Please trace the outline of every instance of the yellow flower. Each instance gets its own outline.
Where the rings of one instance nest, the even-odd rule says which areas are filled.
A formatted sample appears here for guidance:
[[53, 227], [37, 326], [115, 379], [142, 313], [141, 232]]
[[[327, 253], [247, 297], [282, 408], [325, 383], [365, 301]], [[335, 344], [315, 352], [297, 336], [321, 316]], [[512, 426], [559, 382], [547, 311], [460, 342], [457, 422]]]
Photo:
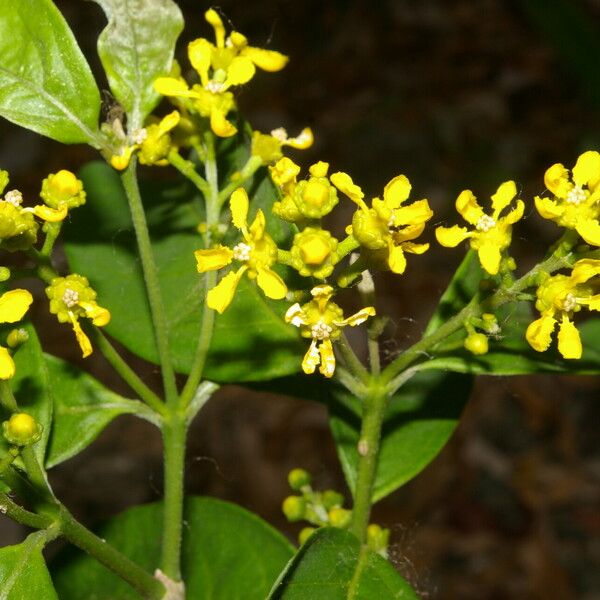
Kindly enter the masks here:
[[492, 215], [486, 214], [470, 190], [464, 190], [458, 197], [455, 205], [457, 210], [468, 223], [476, 227], [472, 232], [465, 227], [455, 226], [449, 228], [440, 226], [436, 230], [436, 238], [441, 245], [447, 247], [454, 247], [466, 239], [470, 239], [470, 246], [477, 251], [481, 265], [489, 274], [494, 275], [498, 273], [501, 259], [501, 253], [511, 244], [512, 225], [522, 218], [524, 210], [524, 203], [518, 198], [515, 208], [503, 216], [499, 216], [503, 210], [508, 207], [517, 194], [516, 186], [513, 181], [508, 181], [501, 184], [496, 193], [491, 197]]
[[434, 215], [426, 199], [418, 200], [407, 206], [402, 206], [409, 196], [411, 189], [410, 181], [402, 174], [394, 178], [384, 187], [383, 200], [374, 197], [370, 208], [363, 200], [364, 194], [361, 188], [353, 182], [349, 175], [339, 171], [331, 176], [332, 183], [358, 205], [359, 209], [354, 214], [351, 227], [347, 231], [353, 234], [361, 245], [369, 250], [381, 253], [390, 270], [397, 274], [402, 274], [406, 267], [405, 252], [421, 254], [429, 248], [429, 244], [419, 244], [412, 242], [423, 232], [426, 222]]
[[279, 71], [287, 64], [287, 57], [278, 52], [251, 47], [244, 35], [234, 30], [226, 39], [223, 21], [214, 9], [209, 9], [205, 14], [206, 21], [214, 28], [216, 45], [203, 38], [196, 39], [188, 45], [188, 55], [190, 62], [200, 77], [200, 83], [190, 87], [181, 79], [170, 77], [160, 77], [154, 83], [155, 90], [162, 95], [193, 100], [191, 107], [202, 116], [209, 118], [212, 131], [220, 137], [228, 137], [234, 135], [237, 130], [226, 118], [229, 111], [235, 107], [235, 102], [229, 88], [233, 86], [244, 84], [251, 80], [255, 73], [255, 67], [268, 71]]
[[267, 297], [274, 299], [284, 299], [288, 289], [280, 276], [271, 269], [277, 258], [277, 246], [265, 230], [265, 214], [259, 209], [253, 222], [249, 227], [247, 221], [249, 206], [249, 200], [246, 192], [243, 188], [239, 188], [231, 195], [230, 204], [233, 224], [242, 234], [244, 240], [231, 249], [222, 245], [207, 249], [202, 249], [195, 251], [198, 272], [202, 273], [223, 268], [235, 260], [241, 262], [242, 266], [237, 271], [228, 273], [207, 295], [207, 305], [220, 313], [224, 312], [231, 302], [240, 279], [245, 272], [250, 279], [256, 279], [258, 285]]
[[302, 360], [302, 369], [307, 374], [312, 374], [318, 365], [320, 373], [329, 378], [333, 376], [336, 364], [333, 350], [332, 341], [339, 337], [342, 328], [348, 325], [353, 326], [359, 325], [375, 314], [375, 307], [365, 307], [353, 315], [344, 319], [343, 310], [336, 304], [330, 301], [333, 294], [333, 288], [328, 285], [319, 285], [310, 290], [314, 299], [303, 305], [296, 303], [289, 308], [285, 316], [286, 322], [300, 328], [302, 337], [312, 339], [309, 349]]
[[535, 350], [541, 352], [547, 350], [551, 342], [551, 336], [560, 319], [558, 337], [558, 349], [564, 358], [571, 359], [579, 359], [582, 354], [582, 346], [579, 333], [571, 319], [572, 314], [578, 312], [584, 307], [596, 311], [600, 310], [600, 294], [593, 293], [598, 286], [589, 281], [600, 274], [600, 260], [588, 259], [583, 259], [576, 262], [570, 276], [560, 274], [548, 278], [538, 287], [537, 294], [536, 309], [541, 313], [541, 317], [529, 325], [526, 332], [526, 339]]
[[555, 197], [549, 198], [536, 197], [535, 202], [537, 210], [543, 218], [552, 220], [562, 227], [575, 230], [588, 244], [600, 246], [600, 153], [593, 151], [588, 151], [580, 155], [569, 177], [569, 171], [560, 163], [555, 164], [546, 171], [544, 180], [547, 188]]
[[97, 294], [89, 285], [87, 278], [77, 274], [71, 274], [66, 277], [55, 277], [46, 289], [46, 294], [50, 301], [50, 313], [56, 314], [60, 323], [70, 322], [85, 359], [93, 350], [90, 340], [84, 332], [79, 322], [79, 317], [91, 318], [93, 324], [99, 327], [107, 325], [110, 321], [111, 316], [108, 310], [98, 305], [95, 301]]
[[251, 155], [260, 157], [263, 165], [268, 165], [282, 158], [282, 147], [287, 146], [297, 149], [306, 149], [313, 145], [314, 137], [311, 128], [304, 128], [299, 135], [293, 138], [288, 137], [287, 131], [282, 127], [270, 131], [270, 135], [264, 134], [258, 131], [253, 131], [251, 150]]
[[[14, 323], [21, 320], [26, 313], [33, 300], [31, 295], [27, 290], [21, 289], [16, 289], [4, 293], [0, 298], [0, 323]], [[8, 350], [4, 347], [0, 345], [0, 379], [4, 380], [9, 379], [15, 375], [15, 364]]]

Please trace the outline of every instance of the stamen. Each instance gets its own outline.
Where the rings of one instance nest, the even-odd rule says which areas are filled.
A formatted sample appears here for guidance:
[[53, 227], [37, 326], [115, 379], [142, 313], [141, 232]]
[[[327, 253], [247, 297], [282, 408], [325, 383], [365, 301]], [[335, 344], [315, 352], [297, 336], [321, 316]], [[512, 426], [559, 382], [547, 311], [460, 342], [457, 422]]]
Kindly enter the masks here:
[[10, 204], [16, 207], [20, 206], [23, 200], [22, 193], [17, 190], [10, 190], [5, 194], [4, 200]]
[[322, 320], [319, 320], [316, 324], [311, 327], [311, 334], [313, 338], [319, 340], [328, 339], [333, 330], [333, 328]]
[[568, 293], [565, 298], [563, 302], [563, 309], [567, 312], [573, 311], [577, 306], [578, 304], [577, 299], [574, 294], [570, 293]]
[[288, 139], [288, 135], [286, 129], [282, 127], [278, 127], [280, 128], [273, 129], [270, 134], [271, 136], [275, 138], [282, 143], [286, 142]]
[[137, 128], [139, 129], [135, 129], [132, 133], [132, 139], [135, 144], [142, 144], [147, 138], [148, 133], [147, 132], [146, 128]]
[[586, 200], [587, 195], [585, 191], [581, 187], [576, 185], [571, 189], [567, 195], [566, 200], [567, 203], [578, 205]]
[[63, 303], [69, 308], [71, 308], [76, 305], [79, 301], [79, 294], [77, 291], [67, 288], [63, 294], [62, 299]]
[[493, 218], [488, 215], [482, 215], [479, 219], [476, 225], [476, 230], [486, 232], [495, 227], [497, 223]]
[[216, 94], [222, 92], [224, 87], [224, 83], [213, 80], [211, 80], [206, 84], [205, 89], [210, 92]]
[[241, 242], [233, 248], [233, 258], [239, 261], [247, 262], [250, 258], [250, 254], [252, 249], [250, 245], [245, 243]]

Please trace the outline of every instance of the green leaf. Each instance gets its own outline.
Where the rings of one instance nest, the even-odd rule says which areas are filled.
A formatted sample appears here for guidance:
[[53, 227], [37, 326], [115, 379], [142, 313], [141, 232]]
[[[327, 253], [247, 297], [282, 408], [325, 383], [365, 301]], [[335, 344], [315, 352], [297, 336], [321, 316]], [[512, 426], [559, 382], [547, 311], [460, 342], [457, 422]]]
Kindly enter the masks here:
[[107, 389], [94, 378], [77, 367], [57, 357], [46, 355], [46, 359], [54, 398], [54, 421], [46, 461], [46, 468], [55, 466], [80, 452], [93, 442], [102, 430], [116, 417], [123, 414], [145, 414], [149, 412], [144, 405], [139, 402], [126, 399]]
[[[293, 555], [294, 549], [284, 537], [255, 515], [235, 505], [215, 499], [191, 497], [186, 500], [184, 536], [182, 552], [182, 567], [188, 600], [264, 600], [276, 577]], [[61, 600], [132, 600], [140, 597], [124, 583], [98, 563], [79, 551], [72, 551], [63, 556], [56, 568], [52, 564], [52, 573]], [[101, 537], [111, 543], [140, 565], [152, 571], [158, 566], [160, 555], [160, 524], [162, 520], [162, 504], [156, 503], [133, 508], [110, 521], [100, 532]]]
[[[152, 331], [151, 319], [126, 197], [117, 174], [103, 163], [90, 163], [80, 172], [89, 198], [86, 206], [73, 213], [73, 220], [66, 229], [66, 251], [72, 270], [86, 275], [98, 293], [98, 302], [110, 309], [112, 316], [107, 332], [134, 353], [149, 361], [157, 362], [158, 357]], [[199, 198], [186, 182], [179, 182], [165, 184], [153, 183], [141, 186], [167, 315], [173, 361], [177, 372], [189, 372], [200, 331], [200, 321], [205, 293], [202, 276], [197, 273], [193, 251], [201, 247], [201, 239], [195, 230], [202, 217]], [[254, 283], [244, 277], [236, 293], [234, 301], [224, 314], [217, 316], [214, 334], [204, 376], [209, 379], [221, 382], [258, 380], [286, 375], [299, 371], [303, 347], [296, 329], [284, 323], [282, 315], [286, 307], [266, 299]], [[260, 182], [251, 189], [256, 203], [266, 202], [269, 194], [268, 184]]]
[[[388, 495], [421, 472], [437, 455], [447, 442], [456, 427], [463, 408], [470, 394], [472, 378], [464, 375], [432, 371], [418, 373], [393, 395], [389, 402], [383, 423], [380, 453], [373, 492], [373, 503]], [[330, 424], [346, 479], [351, 490], [356, 486], [358, 459], [357, 444], [360, 437], [361, 415], [361, 403], [342, 388], [333, 388], [330, 404]]]
[[0, 600], [23, 600], [27, 599], [44, 600], [59, 600], [52, 583], [41, 552], [45, 542], [44, 534], [36, 533], [31, 535], [22, 544], [0, 548]]
[[100, 95], [89, 67], [69, 27], [55, 5], [49, 0], [0, 0], [0, 115], [16, 124], [63, 143], [88, 143], [98, 148], [102, 144], [98, 132], [98, 123], [100, 107]]
[[[29, 336], [29, 340], [19, 347], [14, 357], [17, 372], [10, 382], [12, 390], [20, 410], [29, 414], [43, 427], [41, 439], [34, 446], [34, 451], [39, 461], [43, 462], [46, 448], [52, 427], [53, 407], [53, 396], [45, 361], [38, 337], [33, 326], [29, 324], [23, 324], [19, 326], [26, 330]], [[0, 435], [0, 449], [6, 449], [6, 443], [4, 437]]]
[[[500, 335], [489, 338], [489, 352], [484, 355], [473, 355], [462, 347], [462, 341], [466, 335], [464, 328], [449, 337], [445, 343], [452, 348], [447, 350], [441, 349], [431, 353], [432, 359], [424, 366], [428, 369], [439, 369], [465, 373], [495, 375], [515, 375], [546, 372], [551, 373], [596, 374], [600, 373], [600, 341], [598, 319], [594, 318], [580, 326], [584, 348], [583, 358], [575, 361], [564, 360], [557, 350], [555, 333], [554, 342], [548, 351], [541, 353], [532, 349], [525, 339], [525, 332], [528, 326], [536, 317], [533, 312], [532, 302], [521, 301], [507, 304], [499, 309], [496, 314], [501, 330]], [[476, 252], [470, 250], [453, 277], [426, 329], [426, 334], [430, 334], [451, 317], [458, 313], [471, 299], [477, 291], [480, 283], [487, 276], [480, 266]]]
[[183, 28], [183, 18], [177, 5], [170, 0], [94, 0], [104, 9], [109, 22], [98, 38], [98, 52], [107, 75], [111, 91], [127, 113], [131, 130], [142, 126], [145, 118], [157, 104], [160, 98], [153, 88], [154, 79], [169, 73], [172, 65], [175, 43]]
[[395, 599], [410, 600], [417, 600], [417, 596], [410, 586], [395, 570], [390, 563], [378, 555], [368, 550], [361, 552], [361, 546], [358, 539], [348, 532], [339, 529], [323, 528], [313, 534], [288, 565], [269, 594], [268, 600], [391, 600]]

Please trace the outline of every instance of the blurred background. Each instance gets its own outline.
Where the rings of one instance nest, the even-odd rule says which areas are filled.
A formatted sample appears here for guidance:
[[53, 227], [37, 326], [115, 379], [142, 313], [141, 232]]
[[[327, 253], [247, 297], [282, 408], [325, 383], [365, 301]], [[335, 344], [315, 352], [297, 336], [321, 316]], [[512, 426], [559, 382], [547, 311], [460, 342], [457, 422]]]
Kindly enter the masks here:
[[[257, 0], [250, 2], [223, 1], [217, 6], [253, 45], [281, 50], [292, 58], [287, 68], [279, 74], [260, 73], [249, 87], [239, 91], [239, 106], [255, 128], [265, 131], [284, 125], [293, 136], [309, 124], [317, 137], [314, 148], [294, 157], [306, 166], [319, 159], [331, 162], [333, 170], [348, 170], [369, 196], [378, 195], [393, 176], [404, 172], [413, 184], [412, 198], [428, 197], [435, 212], [435, 225], [452, 216], [457, 192], [468, 187], [483, 201], [507, 178], [517, 181], [525, 200], [543, 191], [543, 172], [556, 161], [572, 167], [580, 151], [600, 148], [600, 0], [305, 0]], [[373, 519], [392, 530], [392, 561], [424, 598], [472, 600], [535, 599], [600, 600], [600, 385], [597, 377], [540, 376], [479, 379], [456, 434], [435, 462], [418, 477], [375, 507]], [[287, 493], [286, 474], [297, 465], [312, 471], [316, 487], [334, 487], [346, 491], [322, 405], [229, 387], [210, 401], [190, 433], [188, 461], [188, 491], [238, 502], [294, 537], [299, 529], [286, 523], [279, 509]], [[56, 493], [87, 524], [94, 525], [134, 504], [158, 499], [161, 488], [161, 448], [158, 433], [146, 424], [124, 416], [107, 429], [92, 447], [51, 473]], [[389, 357], [410, 344], [421, 331], [464, 252], [433, 247], [425, 256], [413, 257], [403, 277], [378, 276], [380, 311], [392, 314], [394, 326], [384, 350]], [[30, 195], [38, 194], [41, 178], [64, 167], [74, 170], [96, 155], [85, 147], [62, 147], [4, 122], [0, 122], [0, 167], [10, 170], [12, 183]], [[91, 1], [57, 0], [105, 90], [94, 44], [105, 22], [101, 9]], [[519, 265], [534, 264], [559, 231], [530, 210], [517, 230]], [[209, 3], [179, 0], [188, 22], [177, 55], [186, 67], [185, 41], [213, 35], [202, 16]], [[70, 332], [50, 322], [46, 350], [77, 362], [79, 358]], [[85, 365], [116, 390], [129, 395], [98, 356]], [[0, 544], [17, 542], [23, 533], [5, 519], [0, 519]], [[155, 369], [139, 363], [150, 378], [156, 378]], [[43, 305], [39, 302], [37, 319], [43, 319]]]

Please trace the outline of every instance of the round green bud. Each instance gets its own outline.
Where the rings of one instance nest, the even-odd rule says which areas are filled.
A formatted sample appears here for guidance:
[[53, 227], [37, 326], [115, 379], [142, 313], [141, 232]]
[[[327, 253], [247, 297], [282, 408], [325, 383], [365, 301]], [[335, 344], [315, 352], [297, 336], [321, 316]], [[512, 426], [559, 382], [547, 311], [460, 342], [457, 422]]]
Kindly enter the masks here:
[[306, 502], [304, 498], [297, 496], [289, 496], [284, 501], [282, 505], [282, 511], [286, 517], [291, 522], [296, 522], [304, 519], [306, 508]]
[[0, 233], [1, 247], [11, 252], [21, 250], [28, 250], [37, 240], [38, 225], [34, 218], [33, 213], [24, 211], [20, 206], [16, 206], [7, 201], [0, 201]]
[[389, 529], [385, 529], [376, 524], [370, 524], [367, 529], [367, 544], [372, 551], [381, 554], [385, 554], [389, 543], [390, 531]]
[[472, 333], [465, 339], [464, 343], [464, 347], [470, 352], [475, 355], [482, 355], [488, 353], [488, 339], [486, 335], [482, 333]]
[[299, 534], [298, 539], [300, 545], [304, 545], [315, 531], [316, 531], [316, 528], [312, 527], [306, 527], [301, 530]]
[[293, 244], [291, 248], [292, 265], [301, 275], [306, 277], [311, 276], [322, 279], [330, 275], [334, 268], [337, 258], [335, 254], [338, 245], [338, 241], [327, 231], [319, 228], [308, 227], [295, 235]]
[[3, 282], [9, 280], [11, 275], [10, 269], [6, 267], [0, 267], [0, 282]]
[[9, 443], [16, 446], [26, 446], [35, 443], [40, 439], [42, 431], [42, 426], [36, 422], [34, 418], [25, 413], [16, 413], [11, 416], [9, 420], [2, 423], [3, 431], [4, 436]]
[[334, 507], [343, 505], [344, 500], [343, 495], [333, 490], [325, 490], [322, 495], [322, 502], [324, 507], [328, 510]]
[[29, 333], [24, 329], [21, 328], [17, 329], [12, 329], [9, 333], [6, 340], [7, 345], [11, 348], [16, 348], [29, 340]]
[[352, 514], [351, 511], [340, 507], [335, 507], [329, 510], [328, 515], [331, 526], [339, 528], [346, 528], [350, 523]]
[[352, 221], [352, 231], [354, 236], [361, 245], [371, 250], [379, 250], [387, 248], [388, 244], [387, 240], [390, 236], [387, 224], [383, 222], [375, 210], [371, 208], [367, 211], [362, 209], [355, 211]]
[[52, 208], [59, 209], [66, 205], [69, 209], [78, 207], [85, 203], [86, 197], [82, 182], [71, 172], [67, 170], [61, 170], [54, 174], [50, 174], [42, 183], [42, 188], [40, 195], [46, 204]]
[[281, 219], [291, 223], [297, 223], [304, 220], [304, 219], [292, 197], [287, 195], [282, 198], [282, 200], [274, 203], [272, 209], [273, 214]]
[[327, 177], [311, 177], [307, 180], [301, 181], [295, 186], [294, 191], [293, 199], [300, 213], [307, 218], [316, 219], [320, 218], [328, 214], [338, 202], [338, 197], [336, 188], [331, 185]]
[[302, 488], [311, 484], [311, 477], [309, 473], [303, 469], [297, 468], [291, 471], [288, 475], [288, 482], [290, 487], [295, 491], [300, 491]]
[[262, 165], [268, 165], [274, 163], [283, 156], [281, 149], [281, 141], [273, 136], [272, 135], [264, 134], [258, 131], [254, 131], [252, 136], [251, 147], [251, 155], [260, 157]]

